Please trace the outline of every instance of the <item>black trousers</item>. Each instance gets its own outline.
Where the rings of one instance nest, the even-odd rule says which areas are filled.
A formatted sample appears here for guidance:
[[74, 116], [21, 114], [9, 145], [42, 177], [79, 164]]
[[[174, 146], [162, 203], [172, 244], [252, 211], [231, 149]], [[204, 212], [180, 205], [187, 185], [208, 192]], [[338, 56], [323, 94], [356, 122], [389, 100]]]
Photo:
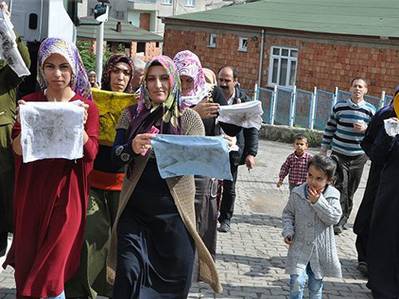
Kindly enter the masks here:
[[228, 180], [224, 180], [223, 183], [223, 190], [221, 203], [220, 210], [220, 214], [218, 219], [220, 223], [226, 221], [230, 222], [231, 219], [233, 215], [234, 210], [234, 206], [236, 195], [235, 187], [237, 179], [238, 169], [238, 165], [231, 163], [230, 162], [230, 166], [233, 179], [232, 181]]
[[335, 156], [338, 164], [337, 167], [337, 177], [335, 185], [340, 192], [341, 193], [340, 200], [342, 211], [342, 216], [337, 226], [344, 226], [346, 223], [349, 217], [353, 207], [353, 197], [359, 185], [365, 164], [367, 160], [367, 156], [365, 154], [352, 157], [333, 152], [331, 156]]

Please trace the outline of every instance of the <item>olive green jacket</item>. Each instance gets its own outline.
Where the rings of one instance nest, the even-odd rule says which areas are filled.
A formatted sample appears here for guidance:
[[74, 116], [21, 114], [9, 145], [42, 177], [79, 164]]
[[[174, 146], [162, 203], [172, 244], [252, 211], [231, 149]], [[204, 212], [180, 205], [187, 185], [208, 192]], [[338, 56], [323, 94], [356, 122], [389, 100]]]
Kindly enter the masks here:
[[[194, 241], [198, 255], [199, 271], [199, 278], [210, 285], [215, 292], [221, 293], [223, 289], [220, 283], [214, 262], [211, 256], [196, 230], [194, 203], [195, 189], [194, 176], [179, 176], [177, 177], [167, 178], [166, 181], [175, 204], [184, 224]], [[107, 278], [110, 283], [114, 283], [117, 254], [117, 231], [118, 221], [129, 200], [135, 200], [131, 199], [134, 189], [144, 170], [150, 155], [145, 156], [137, 155], [134, 160], [134, 170], [129, 178], [126, 175], [122, 188], [118, 211], [112, 233], [110, 250], [107, 263]], [[181, 119], [181, 124], [182, 134], [187, 135], [204, 135], [204, 127], [200, 116], [194, 111], [190, 109], [185, 109]]]

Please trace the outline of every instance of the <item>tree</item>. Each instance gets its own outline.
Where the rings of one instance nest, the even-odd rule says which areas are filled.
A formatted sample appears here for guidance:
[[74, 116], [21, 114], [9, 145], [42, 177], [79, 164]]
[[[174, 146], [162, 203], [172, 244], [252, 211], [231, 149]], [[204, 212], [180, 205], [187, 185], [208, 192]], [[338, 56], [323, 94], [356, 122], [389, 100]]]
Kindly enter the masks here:
[[[92, 48], [92, 41], [86, 40], [78, 40], [77, 43], [77, 47], [78, 49], [84, 65], [87, 71], [94, 70], [96, 69], [96, 57], [95, 53]], [[109, 58], [112, 54], [109, 49], [105, 46], [104, 45], [103, 60], [103, 65], [107, 62]]]

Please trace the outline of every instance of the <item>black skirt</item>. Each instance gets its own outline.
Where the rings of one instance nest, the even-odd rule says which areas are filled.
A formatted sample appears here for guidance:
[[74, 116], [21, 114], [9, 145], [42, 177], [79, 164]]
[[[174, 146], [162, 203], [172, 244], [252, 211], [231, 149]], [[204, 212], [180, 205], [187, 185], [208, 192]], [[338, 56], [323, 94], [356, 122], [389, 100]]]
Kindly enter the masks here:
[[125, 209], [122, 214], [117, 226], [118, 242], [117, 265], [113, 294], [113, 299], [150, 298], [187, 298], [190, 287], [195, 253], [194, 241], [185, 226], [178, 212], [165, 180], [160, 177], [155, 159], [150, 158], [142, 175]]

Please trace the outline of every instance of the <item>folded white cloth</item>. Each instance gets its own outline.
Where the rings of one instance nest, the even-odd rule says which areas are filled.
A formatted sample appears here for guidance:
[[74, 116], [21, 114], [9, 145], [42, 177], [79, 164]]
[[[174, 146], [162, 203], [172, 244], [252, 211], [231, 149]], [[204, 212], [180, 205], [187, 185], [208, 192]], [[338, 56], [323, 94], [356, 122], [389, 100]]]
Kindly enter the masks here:
[[84, 108], [79, 105], [82, 101], [75, 101], [71, 102], [28, 102], [20, 107], [21, 133], [21, 141], [23, 162], [26, 163], [41, 159], [58, 158], [71, 159], [69, 160], [78, 159], [83, 157], [83, 128]]
[[220, 106], [219, 115], [216, 121], [231, 124], [246, 128], [255, 128], [259, 130], [262, 123], [262, 119], [261, 115], [263, 114], [262, 106], [260, 101], [249, 101], [244, 103], [222, 106]]
[[24, 61], [17, 47], [16, 41], [16, 36], [13, 30], [13, 26], [8, 16], [0, 9], [0, 59], [4, 59], [11, 68], [19, 77], [26, 76], [30, 75], [30, 71], [26, 66]]
[[392, 137], [395, 137], [398, 133], [399, 135], [399, 120], [391, 118], [389, 118], [384, 120], [384, 127], [387, 134], [388, 135]]

